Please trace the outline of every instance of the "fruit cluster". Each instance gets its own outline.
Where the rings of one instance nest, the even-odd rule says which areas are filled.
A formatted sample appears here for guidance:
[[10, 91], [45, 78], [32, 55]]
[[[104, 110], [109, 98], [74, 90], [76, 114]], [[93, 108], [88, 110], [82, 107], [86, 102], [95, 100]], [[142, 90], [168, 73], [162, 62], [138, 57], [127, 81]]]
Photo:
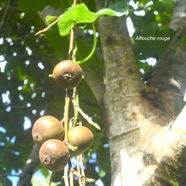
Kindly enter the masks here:
[[[35, 142], [40, 145], [39, 156], [41, 163], [48, 169], [55, 172], [62, 170], [68, 162], [71, 156], [78, 156], [89, 148], [92, 143], [94, 138], [93, 134], [87, 127], [81, 126], [76, 126], [68, 130], [66, 135], [63, 124], [63, 120], [60, 121], [56, 118], [50, 115], [46, 115], [41, 117], [35, 121], [32, 130], [32, 137]], [[57, 64], [53, 70], [53, 74], [49, 77], [53, 77], [56, 82], [63, 87], [67, 89], [71, 89], [75, 87], [80, 83], [82, 76], [82, 70], [80, 66], [76, 63], [70, 60], [66, 60]], [[65, 135], [67, 136], [65, 139]]]

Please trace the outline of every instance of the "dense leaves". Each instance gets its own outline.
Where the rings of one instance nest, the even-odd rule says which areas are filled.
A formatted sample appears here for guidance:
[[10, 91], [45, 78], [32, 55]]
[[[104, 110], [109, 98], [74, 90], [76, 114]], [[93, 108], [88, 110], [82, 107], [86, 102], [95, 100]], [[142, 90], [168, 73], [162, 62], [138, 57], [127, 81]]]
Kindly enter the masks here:
[[[1, 29], [0, 44], [0, 142], [0, 185], [11, 185], [6, 175], [17, 174], [21, 172], [32, 148], [33, 142], [31, 136], [31, 129], [32, 125], [41, 115], [48, 114], [52, 115], [59, 119], [63, 117], [65, 91], [55, 84], [53, 80], [47, 77], [52, 73], [53, 68], [58, 62], [68, 58], [69, 35], [61, 37], [57, 25], [55, 25], [45, 33], [38, 36], [34, 36], [35, 33], [47, 26], [43, 19], [37, 13], [47, 6], [51, 6], [55, 10], [59, 10], [58, 17], [72, 5], [72, 1], [18, 0], [11, 3], [5, 20], [3, 17], [8, 7], [7, 1], [2, 0], [0, 4], [0, 23], [4, 25]], [[129, 16], [133, 23], [135, 31], [131, 39], [133, 43], [136, 59], [139, 69], [143, 70], [143, 73], [149, 71], [150, 67], [146, 59], [151, 58], [158, 59], [163, 54], [175, 33], [167, 27], [170, 22], [173, 5], [173, 1], [154, 1], [141, 0], [139, 1], [130, 1], [128, 18]], [[93, 128], [91, 128], [95, 136], [95, 140], [90, 151], [87, 151], [84, 156], [87, 163], [86, 168], [86, 175], [97, 180], [100, 178], [106, 186], [110, 184], [110, 178], [109, 149], [103, 123], [101, 122], [100, 115], [99, 106], [88, 84], [83, 80], [78, 89], [81, 108], [96, 122], [100, 124], [102, 131], [100, 132]], [[75, 33], [77, 53], [76, 58], [83, 59], [89, 52], [93, 44], [93, 39], [90, 25], [83, 24], [79, 24]], [[94, 69], [94, 73], [104, 77], [104, 68], [101, 50], [99, 34], [98, 35], [98, 43], [96, 52], [89, 62], [82, 65], [83, 70]], [[100, 14], [96, 13], [95, 5], [94, 1], [85, 0], [84, 2], [88, 8], [96, 17], [92, 21], [96, 20]], [[111, 3], [111, 7], [116, 11], [121, 11], [121, 1], [115, 1], [115, 4]], [[139, 36], [148, 37], [150, 36], [155, 37], [156, 43], [152, 40], [148, 41], [140, 40], [135, 39]], [[40, 174], [46, 177], [50, 174], [41, 166], [39, 166]], [[157, 41], [157, 37], [170, 37], [170, 40], [165, 41], [161, 40]], [[53, 179], [59, 182], [61, 174]], [[65, 35], [69, 32], [65, 31], [61, 35]], [[60, 27], [63, 22], [59, 22]], [[69, 114], [73, 117], [73, 112]], [[81, 3], [80, 7], [85, 6]], [[106, 1], [105, 6], [108, 8]]]
[[[137, 59], [147, 63], [147, 65], [149, 65], [146, 60], [149, 58], [154, 58], [155, 60], [156, 61], [161, 58], [164, 53], [166, 50], [175, 33], [170, 29], [169, 28], [170, 20], [171, 22], [172, 11], [174, 3], [173, 1], [136, 1], [136, 2], [135, 6], [129, 6], [130, 12], [129, 10], [129, 15], [133, 23], [133, 24], [135, 31], [132, 38], [133, 39], [134, 47], [134, 51]], [[147, 72], [148, 72], [149, 68], [145, 69], [142, 67], [145, 65], [139, 63], [138, 66], [143, 69]], [[146, 38], [150, 37], [152, 38], [148, 40], [141, 38], [140, 40], [140, 36]]]

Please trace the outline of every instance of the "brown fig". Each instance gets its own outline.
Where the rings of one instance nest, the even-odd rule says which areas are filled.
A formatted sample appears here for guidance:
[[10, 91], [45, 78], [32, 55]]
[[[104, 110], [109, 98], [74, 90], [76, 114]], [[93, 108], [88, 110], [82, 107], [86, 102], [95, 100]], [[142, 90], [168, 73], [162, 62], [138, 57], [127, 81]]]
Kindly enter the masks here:
[[46, 115], [48, 116], [43, 116], [38, 119], [34, 124], [32, 130], [32, 137], [35, 142], [39, 144], [41, 144], [45, 142], [46, 140], [51, 139], [56, 139], [63, 140], [64, 138], [64, 128], [62, 124], [61, 124], [59, 120], [52, 116]]
[[39, 157], [42, 164], [48, 169], [54, 172], [56, 172], [62, 170], [68, 162], [69, 158], [70, 158], [68, 149], [64, 142], [56, 139], [50, 139], [43, 143], [39, 151]]
[[69, 150], [71, 156], [77, 156], [84, 152], [85, 151], [89, 148], [93, 141], [94, 135], [93, 137], [93, 133], [86, 127], [82, 126], [78, 126], [71, 128], [68, 132], [68, 140], [71, 145], [76, 146], [79, 148], [75, 151]]
[[82, 70], [80, 66], [75, 62], [70, 60], [66, 60], [59, 63], [55, 66], [53, 70], [53, 74], [51, 75], [57, 83], [58, 84], [63, 87], [69, 89], [73, 89], [71, 88], [77, 87], [77, 86], [80, 82], [82, 78]]

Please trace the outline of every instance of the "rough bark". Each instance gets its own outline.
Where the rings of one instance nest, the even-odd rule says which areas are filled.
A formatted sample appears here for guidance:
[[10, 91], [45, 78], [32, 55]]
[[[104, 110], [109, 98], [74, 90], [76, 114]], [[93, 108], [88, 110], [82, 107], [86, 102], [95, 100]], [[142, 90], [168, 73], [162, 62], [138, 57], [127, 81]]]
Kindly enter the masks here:
[[[177, 106], [182, 102], [184, 85], [186, 84], [182, 81], [186, 78], [183, 72], [177, 73], [180, 66], [176, 71], [175, 67], [169, 67], [161, 83], [162, 87], [159, 91], [147, 87], [140, 79], [136, 66], [135, 61], [124, 18], [101, 17], [99, 23], [103, 53], [105, 64], [105, 75], [106, 79], [105, 86], [106, 88], [102, 104], [103, 106], [102, 110], [106, 125], [110, 148], [110, 152], [112, 180], [111, 185], [123, 186], [158, 185], [174, 185], [182, 183], [180, 180], [181, 174], [180, 170], [183, 169], [183, 165], [180, 161], [184, 162], [183, 157], [185, 145], [184, 137], [185, 137], [185, 130], [176, 130], [178, 124], [172, 122], [175, 116], [175, 112], [178, 111]], [[170, 106], [177, 105], [170, 110], [164, 100], [171, 101]], [[171, 87], [170, 78], [173, 72], [178, 74], [171, 78], [173, 83]], [[181, 60], [178, 66], [185, 61]], [[175, 79], [175, 76], [179, 76], [179, 79]], [[174, 88], [179, 84], [179, 88]], [[163, 97], [161, 94], [163, 91]]]
[[172, 20], [170, 26], [170, 28], [174, 29], [172, 30], [177, 30], [181, 27], [186, 24], [186, 0], [176, 0], [175, 3], [175, 5], [173, 11]]

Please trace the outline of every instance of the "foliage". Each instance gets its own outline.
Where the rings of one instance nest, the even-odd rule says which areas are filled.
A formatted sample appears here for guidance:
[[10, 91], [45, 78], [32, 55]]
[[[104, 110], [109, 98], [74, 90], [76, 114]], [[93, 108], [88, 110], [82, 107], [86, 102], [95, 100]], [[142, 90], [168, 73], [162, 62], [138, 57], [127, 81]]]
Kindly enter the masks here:
[[85, 4], [82, 3], [82, 4], [77, 5], [71, 8], [68, 12], [63, 15], [62, 16], [58, 23], [60, 34], [62, 36], [63, 36], [67, 35], [70, 31], [70, 30], [75, 24], [82, 23], [91, 23], [95, 21], [98, 17], [104, 15], [117, 16], [121, 16], [125, 14], [125, 12], [119, 13], [121, 12], [116, 12], [110, 9], [103, 9], [95, 13], [94, 12], [90, 12], [87, 8]]
[[[63, 113], [65, 91], [56, 85], [48, 76], [55, 65], [60, 61], [68, 58], [69, 36], [61, 37], [57, 25], [55, 25], [43, 35], [33, 36], [36, 32], [46, 27], [46, 25], [37, 13], [47, 6], [51, 6], [55, 10], [62, 12], [66, 11], [71, 5], [73, 1], [33, 0], [17, 0], [12, 3], [7, 16], [0, 38], [0, 96], [1, 94], [0, 106], [0, 185], [10, 185], [7, 175], [11, 175], [14, 169], [18, 174], [22, 170], [27, 159], [33, 144], [31, 137], [31, 126], [38, 117], [44, 114], [50, 114], [55, 116], [60, 119]], [[159, 1], [135, 0], [134, 2], [135, 6], [130, 3], [128, 17], [130, 17], [134, 25], [135, 31], [131, 39], [133, 43], [136, 59], [139, 69], [143, 69], [147, 73], [150, 67], [146, 60], [151, 57], [156, 59], [160, 58], [166, 49], [170, 41], [142, 41], [136, 40], [136, 36], [173, 37], [174, 32], [167, 28], [170, 22], [173, 5], [173, 0]], [[103, 130], [99, 132], [92, 128], [96, 138], [91, 150], [84, 155], [87, 162], [86, 169], [87, 176], [96, 179], [101, 178], [105, 186], [110, 184], [110, 177], [109, 150], [107, 139], [104, 130], [104, 126], [100, 118], [100, 113], [99, 106], [88, 84], [84, 79], [78, 88], [81, 107], [97, 124], [98, 122]], [[78, 24], [78, 28], [84, 32], [76, 36], [77, 57], [83, 59], [91, 49], [93, 41], [89, 25]], [[81, 65], [85, 68], [92, 68], [97, 72], [104, 76], [104, 67], [102, 58], [96, 52], [88, 63]], [[0, 4], [0, 20], [2, 20], [7, 5], [5, 0], [2, 0]], [[91, 12], [96, 12], [94, 1], [83, 1]], [[98, 37], [97, 49], [101, 51], [101, 45]], [[115, 3], [116, 12], [120, 6]], [[141, 10], [144, 15], [137, 15]], [[41, 169], [44, 176], [49, 176]], [[90, 152], [94, 152], [91, 157]], [[39, 165], [38, 169], [42, 168]]]
[[[139, 68], [141, 68], [146, 72], [150, 71], [149, 70], [149, 65], [146, 60], [149, 58], [154, 58], [155, 60], [156, 61], [161, 58], [164, 53], [166, 50], [175, 33], [170, 29], [169, 30], [169, 25], [171, 20], [173, 5], [174, 5], [174, 1], [160, 1], [162, 0], [154, 1], [150, 1], [144, 0], [146, 1], [135, 1], [138, 6], [134, 8], [134, 6], [129, 6], [129, 16], [130, 16], [134, 26], [135, 30], [135, 31], [132, 38], [135, 55], [139, 63], [138, 64]], [[148, 42], [144, 40], [136, 40], [137, 36], [141, 36], [148, 37], [150, 36], [155, 37], [155, 41], [153, 40], [149, 40]], [[157, 37], [161, 37], [163, 38], [170, 37], [170, 39], [166, 40], [158, 40]], [[147, 63], [144, 67], [143, 63]], [[144, 62], [139, 62], [142, 61]]]

